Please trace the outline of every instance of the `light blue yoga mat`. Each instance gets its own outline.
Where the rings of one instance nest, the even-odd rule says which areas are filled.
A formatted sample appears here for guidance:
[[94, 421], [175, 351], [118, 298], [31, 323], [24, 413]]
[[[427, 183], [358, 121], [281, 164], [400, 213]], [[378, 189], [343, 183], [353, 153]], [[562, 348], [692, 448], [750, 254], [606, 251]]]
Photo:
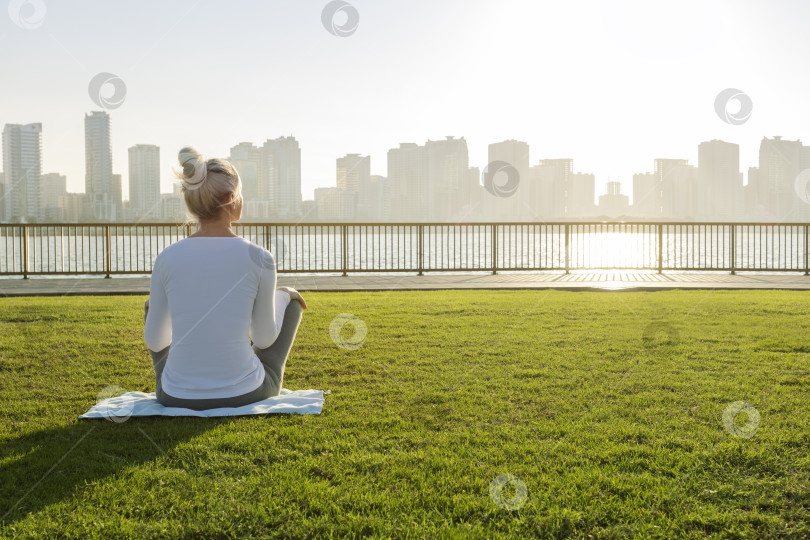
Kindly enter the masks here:
[[130, 417], [161, 416], [178, 416], [211, 417], [274, 414], [282, 413], [293, 414], [320, 414], [325, 401], [324, 392], [320, 390], [293, 390], [282, 389], [280, 395], [240, 407], [219, 408], [200, 411], [185, 408], [165, 407], [158, 402], [154, 393], [130, 392], [99, 401], [78, 419], [104, 418], [119, 422], [123, 421]]

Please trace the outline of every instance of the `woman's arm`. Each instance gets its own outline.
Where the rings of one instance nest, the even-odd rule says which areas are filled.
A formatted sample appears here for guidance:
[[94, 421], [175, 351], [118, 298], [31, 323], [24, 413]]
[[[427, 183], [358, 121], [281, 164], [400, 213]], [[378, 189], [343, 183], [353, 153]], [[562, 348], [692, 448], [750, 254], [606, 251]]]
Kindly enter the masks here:
[[272, 264], [262, 265], [261, 273], [257, 296], [254, 302], [251, 321], [250, 336], [255, 346], [260, 349], [268, 348], [276, 339], [280, 333], [286, 308], [291, 300], [290, 294], [281, 290], [276, 290], [277, 278], [275, 260], [271, 253]]
[[307, 306], [305, 300], [299, 292], [293, 288], [289, 287], [278, 287], [278, 289], [286, 292], [289, 294], [292, 301], [297, 301], [302, 307], [302, 309], [307, 309]]
[[145, 304], [146, 314], [144, 337], [147, 346], [151, 351], [160, 352], [171, 344], [172, 336], [171, 321], [167, 297], [162, 278], [161, 266], [158, 262], [161, 257], [157, 256], [150, 281], [150, 294], [147, 307]]

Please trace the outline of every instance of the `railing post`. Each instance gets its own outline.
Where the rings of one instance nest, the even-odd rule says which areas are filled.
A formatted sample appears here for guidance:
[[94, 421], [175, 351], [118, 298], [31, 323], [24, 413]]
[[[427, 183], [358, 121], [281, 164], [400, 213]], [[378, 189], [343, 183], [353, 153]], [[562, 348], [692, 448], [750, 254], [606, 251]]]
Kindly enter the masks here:
[[494, 276], [497, 272], [497, 236], [496, 232], [497, 224], [492, 224], [491, 227], [492, 264], [492, 268], [491, 271]]
[[657, 261], [658, 273], [662, 275], [663, 265], [662, 251], [663, 245], [663, 224], [658, 223], [657, 227], [658, 245]]
[[348, 256], [347, 235], [347, 225], [343, 225], [341, 226], [342, 262], [342, 276], [347, 277], [347, 260]]
[[565, 273], [568, 274], [570, 273], [570, 224], [564, 224], [565, 230]]
[[732, 224], [731, 227], [731, 262], [730, 260], [731, 275], [736, 275], [736, 225]]
[[418, 229], [418, 274], [419, 276], [423, 275], [423, 245], [424, 225], [417, 225]]
[[105, 278], [111, 278], [111, 234], [110, 225], [105, 225], [106, 234], [105, 235], [105, 269], [106, 273]]
[[28, 279], [30, 270], [29, 261], [29, 229], [27, 225], [22, 225], [22, 252], [23, 274], [23, 279]]
[[808, 233], [810, 233], [810, 225], [804, 224], [803, 229], [804, 227], [804, 276], [810, 275], [810, 257], [808, 253], [808, 248], [810, 248], [810, 242], [808, 238]]

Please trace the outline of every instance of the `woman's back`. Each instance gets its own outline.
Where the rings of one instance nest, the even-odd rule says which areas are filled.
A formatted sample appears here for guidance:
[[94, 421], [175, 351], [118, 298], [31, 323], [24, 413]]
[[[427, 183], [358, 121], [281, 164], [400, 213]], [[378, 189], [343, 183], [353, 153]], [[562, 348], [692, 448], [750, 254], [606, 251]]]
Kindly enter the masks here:
[[275, 261], [270, 253], [238, 237], [190, 237], [165, 248], [157, 257], [153, 268], [150, 307], [145, 329], [146, 344], [152, 351], [171, 346], [162, 379], [163, 392], [178, 398], [197, 399], [230, 397], [250, 392], [261, 385], [265, 375], [263, 367], [250, 344], [249, 335], [265, 344], [273, 341], [278, 334], [289, 294], [276, 290]]

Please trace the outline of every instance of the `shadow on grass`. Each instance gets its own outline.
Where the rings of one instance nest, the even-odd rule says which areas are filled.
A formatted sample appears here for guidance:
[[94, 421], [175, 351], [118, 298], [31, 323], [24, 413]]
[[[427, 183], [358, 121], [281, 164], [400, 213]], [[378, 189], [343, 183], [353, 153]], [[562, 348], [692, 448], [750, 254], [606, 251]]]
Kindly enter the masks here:
[[232, 421], [233, 417], [221, 418], [131, 418], [122, 424], [103, 419], [83, 420], [76, 424], [24, 434], [17, 438], [0, 443], [0, 527], [8, 526], [48, 506], [70, 498], [86, 485], [91, 485], [124, 469], [158, 460], [171, 449], [211, 429]]

